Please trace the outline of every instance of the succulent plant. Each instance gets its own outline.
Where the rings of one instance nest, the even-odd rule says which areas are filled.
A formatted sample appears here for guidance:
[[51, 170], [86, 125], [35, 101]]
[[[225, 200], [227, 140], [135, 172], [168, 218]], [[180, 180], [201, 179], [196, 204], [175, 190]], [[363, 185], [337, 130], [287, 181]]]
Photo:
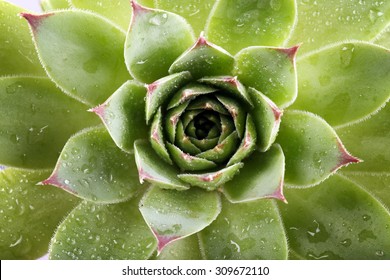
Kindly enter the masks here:
[[236, 0], [132, 1], [42, 0], [43, 14], [33, 14], [5, 1], [0, 0], [0, 162], [6, 168], [0, 172], [0, 259], [35, 259], [48, 252], [52, 259], [390, 259], [390, 108], [386, 104], [390, 95], [390, 1]]

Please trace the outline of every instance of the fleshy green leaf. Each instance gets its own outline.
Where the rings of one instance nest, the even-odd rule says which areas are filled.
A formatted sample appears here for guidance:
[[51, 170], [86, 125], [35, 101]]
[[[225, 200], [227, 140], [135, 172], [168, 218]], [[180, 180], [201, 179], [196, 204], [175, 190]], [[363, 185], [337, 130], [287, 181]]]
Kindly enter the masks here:
[[248, 91], [253, 101], [254, 107], [251, 113], [256, 130], [257, 138], [257, 147], [262, 151], [267, 151], [274, 142], [276, 137], [279, 130], [281, 119], [283, 112], [267, 97], [260, 92], [250, 87]]
[[353, 122], [363, 118], [379, 109], [390, 97], [390, 52], [380, 47], [366, 43], [354, 42], [349, 42], [335, 45], [317, 52], [311, 54], [299, 60], [297, 67], [299, 80], [299, 94], [297, 99], [291, 108], [309, 111], [319, 115], [325, 119], [330, 125], [335, 126], [342, 125], [346, 123]]
[[127, 152], [132, 152], [134, 141], [138, 139], [146, 139], [148, 136], [148, 129], [146, 125], [139, 125], [141, 124], [145, 124], [145, 115], [144, 111], [145, 105], [146, 88], [141, 84], [135, 81], [127, 81], [104, 103], [93, 109], [91, 111], [96, 113], [102, 120], [116, 144], [122, 149]]
[[236, 0], [219, 0], [211, 13], [206, 29], [206, 35], [209, 40], [223, 47], [233, 54], [244, 48], [251, 46], [275, 46], [282, 45], [288, 36], [295, 21], [295, 0], [263, 0], [259, 1], [255, 0], [244, 1]]
[[164, 117], [165, 121], [165, 130], [168, 140], [172, 143], [173, 143], [176, 137], [177, 125], [180, 119], [180, 116], [183, 114], [187, 107], [189, 103], [189, 101], [186, 102], [168, 111]]
[[105, 128], [98, 127], [85, 130], [74, 136], [67, 142], [61, 154], [54, 171], [49, 178], [42, 182], [42, 184], [52, 184], [86, 200], [102, 203], [111, 203], [123, 201], [132, 197], [142, 187], [139, 182], [137, 171], [133, 155], [125, 153], [116, 146]]
[[70, 8], [70, 1], [72, 0], [40, 0], [40, 4], [43, 11], [51, 11], [59, 9], [63, 9]]
[[190, 154], [193, 155], [200, 153], [201, 153], [201, 151], [190, 139], [185, 133], [183, 125], [181, 121], [179, 121], [177, 127], [176, 134], [176, 138], [175, 143], [180, 149], [185, 151]]
[[169, 69], [169, 73], [175, 73], [183, 71], [189, 71], [195, 79], [207, 76], [230, 75], [233, 69], [234, 59], [227, 51], [207, 41], [202, 34], [192, 47], [175, 60]]
[[156, 6], [161, 9], [173, 12], [182, 16], [190, 23], [194, 30], [195, 34], [199, 34], [206, 29], [205, 28], [206, 21], [213, 6], [215, 0], [183, 0], [179, 1], [175, 0], [156, 0]]
[[18, 75], [25, 74], [40, 75], [45, 76], [44, 71], [40, 63], [34, 47], [28, 27], [24, 22], [20, 20], [18, 13], [24, 12], [24, 9], [13, 5], [5, 1], [0, 1], [0, 44], [1, 48], [0, 57], [0, 75]]
[[182, 239], [176, 240], [173, 242], [168, 244], [165, 249], [161, 252], [157, 258], [159, 260], [201, 260], [202, 256], [200, 251], [198, 238], [196, 234], [192, 235]]
[[344, 171], [375, 172], [390, 172], [390, 105], [388, 104], [376, 114], [369, 119], [359, 123], [337, 129], [337, 132], [343, 142], [353, 154], [364, 160], [360, 164], [348, 166]]
[[150, 130], [150, 142], [152, 147], [157, 154], [164, 160], [170, 164], [172, 164], [169, 154], [166, 148], [165, 143], [164, 135], [162, 127], [163, 121], [162, 117], [161, 108], [159, 108], [158, 112], [155, 114], [154, 119], [151, 125]]
[[212, 87], [196, 83], [189, 83], [176, 92], [170, 100], [169, 105], [168, 103], [167, 109], [170, 109], [179, 105], [185, 102], [193, 99], [197, 97], [198, 96], [210, 93], [217, 91], [217, 89]]
[[389, 237], [390, 217], [389, 212], [366, 192], [350, 181], [335, 175], [315, 188], [303, 189], [294, 189], [288, 190], [286, 195], [289, 200], [289, 204], [280, 206], [284, 223], [286, 227], [291, 251], [300, 258], [311, 259], [388, 259], [390, 254], [390, 241]]
[[175, 92], [191, 80], [191, 74], [186, 71], [184, 72], [178, 73], [167, 76], [161, 79], [156, 81], [148, 86], [148, 89], [146, 97], [146, 121], [149, 122], [151, 118], [160, 106], [165, 102], [169, 100], [169, 98], [173, 96]]
[[256, 151], [245, 161], [245, 165], [241, 172], [230, 181], [225, 184], [223, 190], [228, 199], [234, 203], [255, 200], [262, 198], [275, 198], [287, 202], [283, 194], [283, 189], [285, 165], [285, 160], [283, 152], [279, 145], [273, 145], [267, 152], [263, 153]]
[[193, 32], [190, 25], [181, 17], [175, 14], [165, 11], [145, 8], [133, 1], [133, 15], [132, 20], [126, 40], [125, 47], [125, 59], [127, 67], [132, 76], [141, 81], [146, 83], [150, 83], [158, 79], [168, 75], [168, 70], [173, 61], [189, 47], [193, 44], [194, 40]]
[[247, 157], [255, 150], [256, 146], [257, 135], [256, 132], [256, 128], [253, 122], [252, 118], [250, 114], [248, 114], [247, 117], [246, 121], [245, 132], [242, 140], [240, 145], [237, 149], [233, 156], [232, 156], [227, 164], [227, 166], [240, 162]]
[[243, 260], [248, 259], [254, 260], [255, 259], [286, 259], [288, 251], [287, 246], [287, 242], [282, 223], [275, 203], [270, 200], [265, 200], [236, 204], [229, 203], [226, 199], [222, 199], [222, 211], [216, 220], [199, 234], [202, 253], [206, 259], [212, 259], [216, 260], [231, 259]]
[[188, 189], [187, 184], [182, 181], [178, 179], [177, 175], [179, 172], [174, 166], [168, 165], [157, 155], [151, 146], [148, 141], [137, 140], [134, 144], [135, 157], [140, 181], [142, 184], [144, 180], [163, 188], [169, 189], [184, 190]]
[[174, 145], [169, 143], [167, 143], [167, 147], [172, 159], [181, 170], [186, 171], [193, 171], [209, 169], [217, 166], [216, 165], [213, 161], [212, 161], [198, 157], [190, 155], [190, 154], [184, 152]]
[[0, 164], [24, 168], [44, 168], [53, 167], [63, 146], [71, 135], [85, 127], [97, 124], [97, 118], [86, 111], [87, 107], [62, 93], [49, 79], [45, 78], [23, 77], [2, 77], [0, 82]]
[[241, 50], [235, 57], [236, 62], [235, 65], [234, 73], [245, 86], [254, 88], [261, 92], [282, 108], [286, 108], [294, 102], [297, 96], [297, 79], [295, 58], [298, 50], [298, 45], [290, 48], [251, 47]]
[[220, 95], [216, 95], [217, 99], [221, 102], [228, 111], [232, 118], [239, 138], [241, 139], [243, 136], [245, 128], [246, 118], [245, 110], [238, 101], [232, 98], [226, 96]]
[[197, 154], [197, 157], [203, 158], [212, 161], [216, 163], [222, 163], [228, 161], [229, 159], [235, 152], [239, 143], [239, 139], [235, 130], [234, 132], [227, 137], [220, 143], [213, 148], [205, 151], [199, 154]]
[[122, 203], [108, 205], [96, 204], [85, 201], [72, 211], [68, 217], [61, 223], [52, 241], [50, 251], [50, 259], [59, 259], [63, 260], [70, 259], [87, 259], [91, 260], [108, 259], [116, 260], [120, 259], [127, 260], [137, 260], [149, 258], [155, 250], [156, 244], [154, 237], [145, 223], [137, 207], [138, 198]]
[[35, 184], [49, 175], [49, 171], [27, 171], [12, 169], [10, 168], [0, 172], [0, 207], [1, 211], [0, 220], [0, 259], [35, 259], [45, 254], [48, 250], [50, 239], [58, 224], [68, 212], [75, 206], [78, 201], [76, 198], [56, 188], [49, 186], [37, 186]]
[[119, 26], [124, 30], [127, 30], [130, 23], [131, 16], [132, 12], [130, 2], [130, 0], [106, 0], [94, 1], [86, 0], [88, 1], [82, 0], [69, 0], [72, 6], [77, 8], [90, 10], [97, 13], [110, 20]]
[[39, 15], [21, 14], [28, 21], [32, 30], [39, 55], [48, 75], [63, 89], [69, 94], [79, 100], [89, 105], [95, 106], [104, 101], [121, 85], [129, 78], [123, 59], [123, 47], [125, 36], [123, 32], [101, 17], [86, 11], [69, 10]]
[[243, 163], [237, 163], [230, 166], [219, 170], [214, 172], [199, 174], [183, 174], [177, 175], [180, 179], [188, 183], [192, 186], [196, 186], [207, 190], [208, 191], [213, 191], [233, 178], [243, 166]]
[[221, 89], [225, 89], [224, 93], [233, 96], [231, 97], [236, 97], [241, 100], [245, 102], [247, 105], [251, 106], [253, 105], [251, 100], [245, 88], [237, 78], [238, 77], [224, 76], [219, 76], [207, 77], [207, 76], [198, 80], [199, 82], [211, 85]]
[[200, 231], [209, 225], [217, 217], [221, 210], [220, 199], [219, 195], [215, 192], [207, 192], [196, 188], [192, 188], [183, 192], [172, 190], [164, 190], [154, 186], [145, 194], [140, 203], [140, 210], [146, 222], [153, 232], [158, 242], [158, 254], [168, 244], [176, 240], [183, 238]]
[[348, 164], [360, 162], [360, 160], [350, 155], [345, 149], [342, 143], [333, 129], [321, 118], [310, 113], [299, 111], [286, 111], [284, 115], [276, 142], [282, 146], [286, 161], [286, 173], [285, 175], [286, 183], [296, 186], [310, 186], [318, 183], [325, 179], [341, 167]]
[[390, 19], [390, 1], [367, 0], [361, 1], [346, 1], [332, 0], [322, 1], [305, 0], [301, 1], [297, 1], [298, 7], [298, 21], [293, 33], [288, 44], [303, 43], [301, 53], [313, 50], [330, 43], [351, 39], [364, 40], [370, 40], [386, 26]]

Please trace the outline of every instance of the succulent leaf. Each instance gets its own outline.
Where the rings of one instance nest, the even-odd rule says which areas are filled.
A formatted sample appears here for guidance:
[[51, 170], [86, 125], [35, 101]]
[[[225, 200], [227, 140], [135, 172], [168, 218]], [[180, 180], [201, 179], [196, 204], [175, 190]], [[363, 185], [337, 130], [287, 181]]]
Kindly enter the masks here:
[[167, 244], [164, 250], [163, 249], [156, 259], [161, 260], [201, 260], [202, 256], [199, 247], [199, 241], [196, 233], [192, 235], [175, 241], [175, 242]]
[[160, 107], [159, 109], [155, 115], [152, 123], [150, 129], [150, 142], [155, 152], [164, 160], [170, 164], [172, 164], [172, 160], [170, 158], [169, 154], [165, 145], [165, 139], [162, 127], [163, 120], [162, 116], [161, 109]]
[[71, 7], [70, 2], [71, 4], [71, 0], [41, 0], [40, 3], [40, 5], [43, 11], [47, 12], [50, 11], [54, 11], [54, 10], [70, 8]]
[[260, 92], [250, 87], [248, 91], [253, 101], [254, 107], [252, 111], [253, 121], [256, 129], [257, 139], [257, 144], [258, 148], [262, 151], [268, 150], [275, 140], [276, 137], [279, 130], [281, 119], [283, 112], [267, 97]]
[[215, 220], [221, 210], [220, 196], [214, 192], [207, 192], [196, 188], [192, 188], [186, 191], [182, 192], [171, 190], [164, 190], [153, 185], [140, 202], [140, 210], [146, 222], [150, 227], [158, 242], [158, 253], [160, 253], [166, 245], [174, 241], [188, 236], [199, 231], [208, 226], [211, 222]]
[[263, 0], [259, 1], [255, 0], [246, 1], [234, 0], [219, 0], [216, 3], [210, 15], [206, 29], [206, 34], [207, 38], [234, 54], [244, 48], [251, 46], [269, 46], [282, 45], [289, 35], [295, 21], [296, 5], [294, 0], [271, 0], [273, 1]]
[[202, 33], [198, 39], [192, 47], [175, 60], [169, 69], [169, 73], [176, 73], [184, 71], [189, 71], [194, 78], [197, 79], [207, 76], [230, 75], [233, 69], [234, 59], [227, 51], [207, 41]]
[[336, 130], [343, 142], [353, 154], [365, 161], [356, 165], [352, 165], [345, 168], [345, 171], [365, 172], [369, 173], [378, 172], [386, 172], [390, 173], [390, 106], [388, 103], [384, 108], [367, 120], [363, 122], [357, 123], [350, 126], [342, 127]]
[[303, 0], [305, 1], [297, 1], [298, 9], [298, 21], [288, 44], [303, 43], [301, 52], [305, 53], [309, 51], [315, 50], [330, 43], [351, 39], [360, 40], [370, 40], [386, 26], [390, 19], [390, 3], [386, 1], [367, 0], [363, 1], [341, 1], [337, 0], [319, 1]]
[[148, 123], [154, 114], [161, 105], [169, 100], [175, 92], [177, 90], [190, 81], [191, 75], [188, 71], [184, 71], [179, 73], [173, 74], [158, 80], [147, 86], [146, 103], [146, 122]]
[[52, 240], [50, 251], [50, 259], [73, 260], [83, 259], [92, 260], [108, 260], [117, 259], [130, 260], [147, 259], [152, 255], [156, 248], [156, 242], [148, 227], [145, 223], [137, 207], [138, 197], [126, 202], [108, 205], [91, 203], [91, 202], [84, 201], [70, 213], [68, 217], [62, 222]]
[[167, 75], [169, 67], [178, 56], [191, 46], [194, 40], [194, 35], [191, 27], [182, 17], [166, 11], [146, 8], [132, 0], [133, 10], [133, 14], [131, 24], [127, 36], [125, 46], [125, 59], [127, 67], [132, 76], [142, 82], [150, 83]]
[[314, 185], [324, 180], [341, 167], [348, 164], [360, 162], [360, 160], [350, 155], [346, 150], [334, 130], [321, 118], [310, 113], [299, 111], [286, 111], [284, 115], [276, 142], [280, 144], [283, 148], [286, 160], [286, 167], [285, 180], [287, 184], [301, 187]]
[[199, 34], [205, 30], [206, 21], [215, 1], [216, 0], [183, 0], [179, 1], [175, 0], [156, 0], [156, 6], [161, 9], [173, 12], [180, 15], [186, 19], [194, 29], [195, 34]]
[[0, 210], [1, 208], [0, 223], [1, 228], [0, 235], [0, 259], [36, 259], [46, 254], [49, 246], [50, 239], [58, 224], [64, 217], [77, 203], [78, 199], [56, 188], [45, 186], [34, 185], [49, 175], [49, 171], [28, 171], [9, 168], [0, 172]]
[[0, 164], [22, 168], [49, 168], [53, 167], [63, 146], [71, 135], [86, 127], [97, 124], [97, 119], [86, 111], [87, 107], [62, 93], [48, 78], [30, 77], [14, 76], [16, 77], [0, 77]]
[[373, 38], [372, 42], [376, 44], [380, 45], [389, 49], [390, 47], [390, 23], [388, 23], [386, 27], [378, 33], [378, 35]]
[[263, 198], [275, 198], [286, 202], [283, 192], [285, 165], [285, 160], [282, 148], [278, 145], [273, 145], [267, 152], [263, 153], [256, 151], [245, 162], [245, 168], [230, 181], [226, 182], [223, 188], [224, 193], [230, 202], [237, 203], [260, 199]]
[[34, 75], [45, 75], [42, 67], [39, 62], [38, 56], [37, 56], [33, 42], [31, 40], [31, 36], [28, 28], [22, 20], [18, 17], [18, 13], [26, 11], [19, 7], [13, 5], [5, 1], [0, 1], [0, 41], [1, 45], [0, 60], [1, 61], [0, 68], [0, 75], [21, 75], [25, 74]]
[[238, 79], [248, 87], [252, 87], [261, 92], [282, 108], [286, 108], [294, 102], [297, 96], [297, 81], [296, 64], [295, 60], [299, 46], [295, 46], [290, 48], [253, 47], [251, 47], [241, 50], [235, 57], [235, 63], [234, 74], [238, 76]]
[[274, 202], [269, 200], [262, 200], [237, 204], [232, 204], [222, 197], [222, 210], [217, 219], [199, 234], [201, 248], [204, 258], [217, 260], [232, 259], [242, 260], [243, 259], [286, 259], [288, 254], [287, 241], [284, 231], [282, 222], [278, 212], [278, 208]]
[[129, 78], [123, 59], [123, 45], [125, 38], [124, 33], [103, 18], [85, 11], [70, 10], [38, 15], [23, 13], [22, 16], [29, 22], [37, 48], [38, 53], [48, 75], [62, 89], [71, 96], [89, 105], [95, 106], [104, 101], [121, 85]]
[[112, 203], [124, 201], [130, 198], [142, 187], [138, 178], [133, 155], [125, 153], [116, 146], [105, 128], [98, 127], [85, 130], [70, 138], [62, 151], [56, 166], [50, 177], [41, 183], [45, 185], [50, 184], [58, 187], [86, 200], [101, 203]]
[[145, 115], [144, 111], [145, 105], [146, 88], [141, 84], [135, 81], [127, 81], [117, 90], [102, 104], [90, 110], [99, 116], [109, 132], [118, 147], [127, 152], [132, 152], [134, 141], [141, 138], [146, 139], [148, 135], [148, 130], [146, 126], [140, 126], [139, 123], [145, 123]]
[[323, 117], [330, 125], [335, 126], [343, 125], [347, 123], [358, 121], [375, 112], [390, 98], [390, 54], [389, 50], [367, 43], [355, 42], [336, 44], [304, 57], [298, 61], [299, 95], [296, 101], [291, 108], [310, 111]]
[[243, 163], [237, 163], [214, 172], [199, 174], [179, 174], [178, 177], [182, 180], [188, 183], [192, 186], [196, 186], [204, 189], [208, 191], [214, 191], [222, 185], [231, 180], [239, 171], [244, 165]]
[[185, 190], [189, 188], [186, 183], [182, 181], [177, 178], [177, 174], [179, 174], [179, 170], [172, 166], [166, 164], [162, 164], [161, 158], [156, 154], [154, 149], [151, 146], [146, 140], [137, 140], [134, 144], [135, 159], [137, 164], [138, 172], [141, 183], [145, 180], [159, 187], [168, 189]]
[[289, 189], [286, 194], [289, 199], [289, 204], [280, 206], [281, 212], [288, 236], [291, 251], [298, 257], [308, 259], [388, 259], [390, 248], [390, 241], [386, 225], [390, 225], [390, 219], [389, 212], [382, 205], [366, 192], [350, 181], [335, 175], [314, 188], [304, 189]]
[[201, 84], [195, 83], [190, 83], [181, 88], [179, 91], [177, 91], [171, 99], [167, 107], [167, 109], [171, 109], [185, 102], [193, 99], [197, 97], [198, 96], [211, 93], [217, 91], [217, 89], [212, 87]]

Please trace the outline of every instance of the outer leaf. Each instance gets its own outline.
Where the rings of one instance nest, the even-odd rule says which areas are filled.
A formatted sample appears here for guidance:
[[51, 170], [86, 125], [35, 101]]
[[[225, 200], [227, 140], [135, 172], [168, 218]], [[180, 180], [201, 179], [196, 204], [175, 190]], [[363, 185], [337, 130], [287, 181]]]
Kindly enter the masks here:
[[152, 234], [145, 223], [137, 208], [137, 204], [138, 198], [133, 200], [123, 203], [108, 205], [90, 203], [85, 201], [72, 211], [59, 227], [55, 235], [52, 240], [50, 251], [50, 259], [89, 259], [93, 260], [106, 259], [129, 259], [136, 260], [149, 258], [157, 246]]
[[130, 2], [129, 0], [104, 0], [96, 1], [74, 0], [69, 0], [72, 6], [78, 8], [83, 9], [87, 9], [97, 13], [105, 17], [113, 22], [119, 26], [124, 30], [127, 30], [129, 25], [132, 12]]
[[283, 194], [284, 175], [285, 167], [284, 168], [285, 160], [282, 149], [279, 145], [273, 145], [271, 149], [264, 153], [257, 152], [253, 153], [249, 159], [245, 161], [245, 166], [239, 174], [225, 184], [223, 190], [228, 199], [233, 203], [255, 200], [262, 198], [275, 198], [287, 202]]
[[144, 196], [140, 203], [140, 210], [146, 222], [153, 232], [158, 242], [158, 253], [160, 253], [165, 246], [175, 240], [180, 239], [200, 231], [214, 221], [220, 212], [221, 208], [219, 195], [215, 192], [206, 192], [196, 188], [192, 188], [184, 192], [180, 192], [173, 190], [164, 190], [157, 187], [152, 187]]
[[198, 238], [196, 234], [177, 240], [176, 241], [167, 245], [165, 249], [161, 252], [157, 258], [159, 260], [201, 260], [202, 256], [199, 247], [199, 242]]
[[292, 108], [310, 111], [319, 115], [324, 118], [332, 127], [359, 120], [376, 111], [390, 98], [390, 51], [370, 44], [357, 42], [351, 42], [334, 45], [305, 57], [298, 61], [299, 95]]
[[271, 0], [273, 1], [263, 0], [259, 1], [255, 0], [244, 1], [236, 0], [221, 0], [216, 3], [210, 17], [206, 29], [206, 35], [209, 40], [223, 47], [233, 54], [244, 48], [251, 46], [275, 46], [283, 44], [290, 32], [295, 20], [295, 0]]
[[286, 183], [296, 186], [307, 186], [314, 185], [325, 179], [341, 167], [353, 163], [360, 162], [360, 160], [352, 156], [347, 152], [334, 130], [322, 119], [310, 113], [299, 111], [286, 111], [280, 129], [278, 137], [276, 141], [282, 146], [286, 159]]
[[148, 128], [144, 125], [139, 125], [145, 123], [145, 112], [144, 114], [146, 89], [143, 85], [135, 81], [127, 81], [104, 103], [93, 109], [91, 111], [95, 112], [102, 120], [116, 144], [122, 149], [127, 152], [132, 152], [134, 141], [141, 138], [146, 139], [148, 135]]
[[337, 0], [319, 1], [305, 0], [303, 1], [297, 1], [298, 7], [298, 21], [291, 38], [289, 40], [289, 44], [302, 43], [302, 53], [313, 50], [330, 43], [348, 39], [369, 40], [382, 30], [386, 25], [390, 19], [390, 2], [386, 1], [367, 0], [361, 1], [341, 1]]
[[65, 95], [47, 78], [21, 77], [2, 77], [0, 83], [0, 164], [24, 168], [46, 168], [54, 166], [59, 153], [70, 136], [82, 128], [96, 124], [96, 117], [86, 112], [88, 108], [71, 98]]
[[247, 203], [233, 204], [229, 203], [226, 199], [222, 199], [222, 212], [214, 222], [199, 234], [202, 252], [205, 258], [218, 260], [225, 259], [237, 259], [241, 260], [248, 259], [286, 259], [288, 250], [287, 247], [287, 242], [282, 223], [276, 206], [273, 201], [267, 200], [256, 201]]
[[295, 59], [298, 48], [298, 45], [290, 48], [278, 48], [256, 47], [251, 47], [241, 50], [235, 57], [236, 62], [234, 72], [238, 77], [241, 82], [247, 86], [252, 87], [260, 91], [268, 97], [280, 107], [283, 108], [287, 107], [294, 102], [297, 96], [297, 77], [295, 63]]
[[28, 21], [32, 30], [39, 55], [48, 75], [63, 89], [72, 96], [89, 105], [97, 105], [105, 100], [121, 85], [129, 78], [123, 59], [123, 46], [125, 38], [123, 32], [104, 19], [90, 12], [70, 10], [41, 15], [22, 14]]
[[257, 138], [257, 147], [262, 151], [267, 151], [274, 142], [276, 137], [279, 130], [281, 119], [283, 113], [271, 100], [261, 93], [253, 88], [249, 88], [248, 92], [253, 100], [254, 107], [251, 113], [256, 130]]
[[63, 9], [70, 8], [70, 0], [41, 0], [40, 3], [41, 7], [43, 11], [51, 11], [59, 9]]
[[207, 41], [202, 34], [192, 47], [175, 60], [169, 69], [169, 73], [175, 73], [183, 71], [189, 71], [195, 79], [207, 76], [230, 75], [233, 69], [234, 59], [228, 52], [218, 46]]
[[389, 49], [390, 47], [390, 23], [388, 23], [384, 30], [381, 31], [372, 41], [376, 44], [383, 46]]
[[192, 186], [196, 186], [204, 189], [208, 191], [213, 191], [222, 185], [230, 181], [239, 171], [244, 165], [243, 163], [237, 163], [230, 166], [219, 170], [215, 172], [206, 173], [202, 174], [181, 174], [177, 176], [184, 181], [189, 183]]
[[44, 75], [44, 71], [41, 66], [33, 44], [29, 30], [25, 23], [18, 18], [18, 13], [23, 12], [24, 10], [5, 1], [0, 1], [0, 44], [1, 48], [0, 57], [0, 75], [18, 75], [23, 74]]
[[35, 186], [36, 183], [48, 176], [48, 171], [23, 171], [10, 168], [0, 172], [0, 207], [1, 211], [0, 220], [0, 259], [35, 259], [45, 254], [48, 249], [50, 239], [59, 222], [63, 219], [63, 216], [75, 206], [78, 200], [62, 191], [53, 187]]
[[387, 106], [367, 120], [363, 122], [337, 129], [337, 133], [351, 152], [363, 160], [363, 163], [356, 165], [351, 165], [344, 170], [348, 171], [373, 172], [390, 172], [390, 107], [388, 104]]
[[134, 160], [134, 156], [126, 153], [119, 149], [112, 140], [105, 128], [93, 128], [81, 132], [70, 139], [65, 146], [58, 161], [55, 169], [50, 177], [41, 183], [46, 184], [50, 184], [64, 189], [69, 192], [86, 200], [102, 203], [112, 203], [126, 200], [133, 196], [141, 187], [139, 183]]
[[173, 0], [156, 0], [157, 7], [164, 10], [170, 11], [174, 13], [178, 14], [184, 17], [191, 25], [194, 28], [195, 34], [199, 34], [205, 30], [205, 24], [213, 5], [216, 0], [183, 0], [179, 1]]
[[175, 59], [189, 47], [194, 41], [193, 31], [186, 21], [181, 17], [172, 13], [160, 10], [148, 9], [139, 5], [134, 1], [132, 1], [133, 9], [133, 15], [132, 20], [126, 40], [125, 49], [125, 59], [127, 67], [134, 78], [146, 83], [150, 83], [167, 75], [169, 67]]
[[163, 188], [171, 189], [184, 190], [188, 189], [187, 184], [178, 179], [177, 175], [179, 172], [175, 167], [165, 164], [159, 156], [155, 152], [147, 141], [138, 140], [134, 144], [134, 149], [136, 162], [141, 183], [145, 180]]
[[389, 259], [390, 249], [390, 217], [389, 212], [366, 192], [353, 183], [336, 175], [314, 188], [306, 189], [292, 189], [287, 192], [290, 204], [281, 206], [282, 217], [286, 227], [292, 252], [301, 258], [314, 259]]

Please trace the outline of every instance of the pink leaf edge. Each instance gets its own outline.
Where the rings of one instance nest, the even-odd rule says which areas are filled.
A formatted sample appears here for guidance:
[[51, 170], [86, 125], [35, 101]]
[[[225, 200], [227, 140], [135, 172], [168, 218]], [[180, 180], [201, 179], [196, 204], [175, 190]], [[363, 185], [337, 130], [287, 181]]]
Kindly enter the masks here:
[[43, 20], [50, 16], [54, 15], [54, 13], [49, 13], [38, 15], [36, 15], [28, 13], [20, 13], [19, 15], [27, 20], [33, 31], [34, 32], [36, 31], [41, 24]]
[[159, 235], [156, 230], [152, 229], [152, 231], [157, 240], [158, 244], [157, 249], [157, 255], [159, 255], [165, 247], [166, 246], [172, 242], [176, 240], [182, 238], [179, 236], [169, 236]]

